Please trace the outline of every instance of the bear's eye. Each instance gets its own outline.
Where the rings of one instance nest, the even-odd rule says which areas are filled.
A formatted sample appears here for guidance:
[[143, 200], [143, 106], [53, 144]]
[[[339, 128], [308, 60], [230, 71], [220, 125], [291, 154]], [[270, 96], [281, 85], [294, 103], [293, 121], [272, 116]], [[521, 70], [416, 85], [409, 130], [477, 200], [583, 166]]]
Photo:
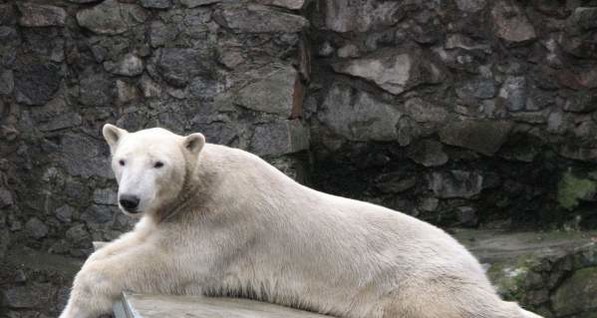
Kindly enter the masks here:
[[119, 160], [119, 164], [120, 166], [124, 166], [125, 165], [125, 161], [123, 160]]
[[164, 166], [164, 163], [160, 161], [158, 161], [154, 164], [154, 168], [160, 168]]

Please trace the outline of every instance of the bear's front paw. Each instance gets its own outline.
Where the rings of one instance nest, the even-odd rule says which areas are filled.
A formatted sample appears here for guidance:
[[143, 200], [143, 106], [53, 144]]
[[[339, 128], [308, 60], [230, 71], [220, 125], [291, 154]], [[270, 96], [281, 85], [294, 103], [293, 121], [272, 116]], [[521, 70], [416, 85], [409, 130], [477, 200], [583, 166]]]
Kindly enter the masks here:
[[59, 318], [94, 318], [89, 314], [85, 314], [85, 313], [82, 309], [77, 307], [78, 306], [73, 305], [72, 301], [69, 301], [68, 305], [65, 308]]
[[92, 301], [94, 300], [89, 299], [86, 301], [80, 301], [75, 298], [71, 298], [59, 318], [86, 318], [111, 317], [110, 313], [111, 311], [111, 305], [107, 309], [105, 305]]

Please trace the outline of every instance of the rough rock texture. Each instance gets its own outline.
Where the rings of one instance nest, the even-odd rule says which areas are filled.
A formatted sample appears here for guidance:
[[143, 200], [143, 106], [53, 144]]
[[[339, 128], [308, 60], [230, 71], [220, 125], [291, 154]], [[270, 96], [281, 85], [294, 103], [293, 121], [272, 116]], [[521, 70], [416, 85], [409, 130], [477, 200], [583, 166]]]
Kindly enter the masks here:
[[23, 26], [32, 27], [64, 26], [65, 22], [66, 16], [66, 11], [59, 7], [44, 5], [38, 5], [31, 3], [24, 3], [18, 8], [21, 12], [21, 16], [18, 23]]
[[476, 255], [487, 269], [488, 276], [504, 299], [520, 302], [526, 308], [546, 317], [594, 317], [597, 304], [594, 296], [597, 290], [597, 232], [573, 232], [535, 232], [509, 233], [502, 231], [457, 230], [455, 236]]
[[120, 34], [125, 33], [131, 27], [145, 21], [147, 13], [137, 6], [132, 4], [127, 4], [121, 3], [116, 0], [106, 0], [91, 8], [81, 10], [77, 13], [76, 18], [79, 25], [99, 34]]
[[318, 113], [318, 117], [322, 123], [326, 125], [337, 134], [342, 136], [350, 140], [362, 140], [389, 141], [396, 140], [398, 132], [396, 127], [401, 114], [396, 108], [391, 105], [378, 102], [371, 95], [364, 92], [358, 92], [349, 87], [345, 87], [338, 85], [331, 88], [322, 105]]
[[[90, 252], [92, 240], [111, 240], [133, 224], [115, 207], [115, 184], [107, 161], [109, 153], [99, 131], [106, 121], [134, 130], [159, 125], [181, 133], [202, 131], [209, 141], [243, 148], [262, 155], [287, 174], [320, 190], [381, 204], [443, 226], [470, 227], [588, 229], [597, 227], [597, 142], [597, 51], [595, 46], [597, 5], [594, 1], [445, 0], [441, 1], [326, 0], [139, 0], [1, 0], [0, 5], [0, 266], [0, 303], [8, 298], [10, 308], [1, 306], [0, 315], [18, 316], [55, 315], [68, 275], [62, 281], [41, 269], [21, 269], [8, 259], [25, 250], [82, 259]], [[569, 308], [594, 306], [591, 300], [576, 296], [572, 287], [594, 278], [588, 271], [562, 277], [562, 289], [533, 289], [521, 299], [528, 304], [552, 302], [546, 308], [556, 316], [583, 315]], [[43, 289], [51, 306], [28, 299], [35, 287]]]
[[[209, 141], [247, 149], [259, 154], [299, 181], [306, 180], [310, 130], [300, 113], [309, 76], [307, 39], [304, 33], [310, 23], [297, 12], [304, 1], [263, 1], [251, 4], [227, 1], [165, 0], [124, 1], [116, 0], [27, 1], [0, 1], [0, 317], [54, 317], [63, 306], [74, 271], [64, 272], [62, 266], [44, 266], [86, 257], [91, 250], [91, 242], [113, 240], [135, 223], [117, 210], [115, 182], [108, 164], [109, 151], [101, 136], [101, 125], [110, 122], [131, 130], [161, 125], [179, 133], [203, 132]], [[25, 251], [35, 252], [41, 269], [31, 260], [18, 258]]]
[[[380, 203], [442, 225], [453, 226], [467, 224], [504, 227], [560, 227], [574, 224], [580, 228], [595, 228], [597, 222], [594, 190], [595, 170], [591, 163], [597, 162], [597, 122], [596, 107], [597, 55], [593, 54], [595, 33], [595, 3], [588, 1], [569, 2], [498, 0], [457, 0], [432, 2], [328, 0], [307, 9], [314, 55], [312, 82], [306, 96], [305, 116], [311, 127], [311, 150], [314, 156], [313, 184], [327, 191]], [[403, 181], [414, 177], [414, 185], [396, 194], [394, 182], [379, 182], [397, 176]]]

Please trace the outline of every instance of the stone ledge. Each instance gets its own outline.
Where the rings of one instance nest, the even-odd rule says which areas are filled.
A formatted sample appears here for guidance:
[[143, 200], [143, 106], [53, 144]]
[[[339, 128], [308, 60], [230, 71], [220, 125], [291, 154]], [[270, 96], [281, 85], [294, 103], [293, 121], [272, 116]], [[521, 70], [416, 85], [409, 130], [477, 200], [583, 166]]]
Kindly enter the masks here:
[[251, 300], [230, 298], [220, 298], [177, 296], [151, 295], [146, 295], [130, 293], [123, 293], [122, 304], [115, 304], [115, 318], [149, 318], [168, 317], [225, 318], [272, 318], [276, 317], [297, 318], [318, 318], [331, 317], [294, 309]]
[[597, 302], [594, 296], [597, 289], [597, 232], [550, 232], [538, 233], [528, 232], [518, 233], [490, 230], [457, 230], [455, 236], [486, 266], [488, 275], [503, 298], [518, 301], [521, 305], [547, 317], [593, 317], [597, 309]]

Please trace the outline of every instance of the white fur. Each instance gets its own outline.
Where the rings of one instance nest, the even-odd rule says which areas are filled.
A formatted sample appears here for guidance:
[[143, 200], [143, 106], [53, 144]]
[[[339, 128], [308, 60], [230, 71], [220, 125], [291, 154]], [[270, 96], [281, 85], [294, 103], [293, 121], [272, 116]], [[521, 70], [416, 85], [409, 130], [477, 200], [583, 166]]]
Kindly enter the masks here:
[[[93, 317], [107, 312], [122, 290], [150, 293], [242, 296], [343, 317], [466, 318], [495, 318], [540, 317], [498, 298], [477, 260], [455, 240], [440, 229], [404, 214], [372, 204], [325, 194], [300, 185], [257, 157], [242, 150], [204, 143], [202, 135], [181, 137], [160, 128], [130, 133], [106, 125], [104, 132], [112, 150], [114, 163], [124, 157], [132, 163], [128, 169], [112, 164], [120, 186], [119, 193], [141, 189], [143, 210], [141, 219], [133, 230], [91, 255], [76, 277], [69, 302], [60, 318]], [[150, 164], [156, 157], [165, 161], [164, 171], [156, 173]]]

